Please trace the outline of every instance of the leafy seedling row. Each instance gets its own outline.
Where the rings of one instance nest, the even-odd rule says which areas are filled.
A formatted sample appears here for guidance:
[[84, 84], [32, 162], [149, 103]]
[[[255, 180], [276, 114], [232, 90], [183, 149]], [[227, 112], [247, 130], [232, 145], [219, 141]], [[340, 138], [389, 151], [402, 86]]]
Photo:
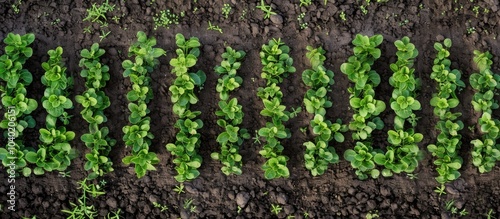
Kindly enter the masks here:
[[98, 43], [94, 43], [89, 50], [87, 49], [82, 50], [80, 54], [82, 58], [80, 60], [79, 65], [82, 69], [80, 74], [85, 80], [85, 85], [86, 89], [82, 94], [75, 97], [76, 102], [82, 105], [83, 109], [80, 113], [82, 117], [88, 124], [89, 128], [89, 132], [82, 135], [81, 139], [90, 150], [84, 157], [88, 160], [85, 164], [84, 169], [91, 172], [87, 178], [92, 179], [102, 176], [113, 171], [112, 162], [108, 156], [111, 151], [112, 147], [116, 144], [116, 140], [108, 136], [109, 132], [109, 128], [103, 125], [107, 122], [107, 118], [103, 111], [111, 105], [109, 98], [102, 89], [105, 87], [110, 78], [109, 67], [100, 62], [100, 57], [105, 54], [105, 50], [100, 48]]
[[174, 157], [173, 161], [176, 167], [177, 174], [175, 178], [178, 182], [183, 182], [187, 180], [192, 180], [199, 176], [200, 173], [198, 169], [201, 166], [202, 158], [197, 151], [201, 144], [199, 129], [203, 128], [203, 121], [197, 117], [202, 113], [199, 111], [191, 111], [190, 106], [197, 103], [199, 100], [194, 91], [196, 87], [201, 88], [206, 80], [206, 76], [204, 72], [199, 70], [195, 73], [189, 73], [191, 67], [195, 66], [200, 53], [200, 43], [198, 38], [194, 37], [187, 39], [181, 34], [177, 34], [175, 37], [177, 48], [176, 51], [177, 57], [170, 60], [170, 65], [173, 67], [172, 72], [176, 77], [175, 81], [169, 88], [173, 105], [173, 112], [179, 117], [174, 126], [180, 131], [176, 134], [176, 139], [175, 143], [170, 143], [166, 145], [166, 149], [171, 152]]
[[329, 99], [328, 92], [331, 91], [331, 87], [334, 83], [334, 73], [330, 70], [326, 69], [323, 64], [326, 59], [324, 55], [327, 52], [321, 48], [313, 48], [308, 46], [306, 56], [309, 60], [311, 64], [311, 69], [305, 70], [302, 74], [302, 79], [305, 85], [310, 88], [305, 94], [303, 102], [307, 112], [314, 115], [314, 119], [310, 121], [310, 127], [315, 136], [314, 140], [303, 143], [306, 149], [304, 156], [306, 169], [310, 171], [312, 176], [322, 175], [328, 169], [328, 165], [339, 161], [339, 156], [336, 152], [334, 147], [330, 146], [331, 140], [335, 139], [336, 142], [344, 142], [343, 132], [347, 131], [347, 126], [341, 124], [340, 120], [334, 123], [325, 118], [326, 114], [326, 109], [332, 107], [333, 103]]
[[129, 125], [124, 126], [122, 130], [124, 134], [123, 139], [125, 143], [126, 147], [131, 147], [132, 151], [131, 155], [126, 156], [122, 161], [127, 165], [133, 163], [135, 166], [135, 171], [138, 178], [143, 177], [147, 171], [156, 170], [154, 165], [160, 162], [157, 156], [154, 152], [149, 151], [151, 141], [154, 137], [150, 130], [151, 119], [148, 115], [150, 111], [147, 104], [153, 99], [153, 92], [151, 86], [151, 78], [149, 75], [160, 62], [156, 59], [166, 53], [162, 48], [154, 48], [156, 41], [155, 37], [148, 38], [146, 34], [141, 31], [137, 33], [137, 42], [130, 46], [129, 51], [129, 57], [135, 57], [134, 62], [130, 60], [123, 61], [122, 66], [124, 68], [123, 77], [129, 77], [132, 84], [132, 89], [127, 94], [127, 100], [129, 101], [128, 108], [130, 112], [129, 119]]
[[32, 169], [27, 166], [26, 154], [35, 150], [32, 147], [26, 146], [23, 140], [23, 133], [26, 128], [34, 128], [36, 123], [31, 114], [38, 106], [38, 102], [32, 98], [28, 98], [26, 87], [32, 83], [33, 79], [32, 75], [28, 70], [23, 68], [26, 60], [32, 56], [33, 50], [29, 46], [35, 39], [34, 34], [27, 34], [22, 36], [18, 34], [9, 33], [3, 41], [6, 45], [4, 55], [0, 56], [0, 77], [1, 79], [0, 86], [2, 106], [5, 111], [2, 121], [0, 123], [0, 127], [5, 130], [3, 134], [4, 138], [8, 140], [5, 148], [0, 148], [0, 158], [4, 166], [9, 168], [9, 175], [15, 175], [16, 170], [20, 172], [25, 176], [31, 175]]
[[268, 118], [266, 125], [258, 130], [258, 134], [260, 138], [264, 139], [264, 143], [263, 148], [259, 152], [266, 160], [262, 167], [266, 179], [271, 179], [289, 176], [289, 170], [287, 166], [288, 157], [282, 154], [284, 148], [279, 139], [291, 138], [291, 134], [289, 129], [285, 127], [284, 122], [288, 121], [290, 117], [290, 113], [286, 111], [286, 106], [281, 104], [283, 95], [278, 84], [282, 82], [283, 78], [296, 71], [293, 65], [293, 59], [289, 56], [290, 48], [278, 39], [271, 39], [269, 43], [263, 45], [260, 54], [261, 62], [263, 66], [261, 76], [261, 78], [266, 80], [266, 87], [259, 87], [257, 95], [263, 101], [264, 109], [259, 113]]
[[462, 144], [461, 140], [462, 136], [458, 132], [463, 129], [464, 125], [460, 118], [462, 114], [459, 112], [453, 112], [453, 109], [457, 107], [460, 102], [457, 96], [457, 92], [464, 88], [465, 84], [461, 79], [461, 72], [457, 69], [451, 69], [451, 61], [447, 58], [451, 55], [449, 51], [453, 42], [449, 39], [445, 39], [443, 43], [437, 42], [433, 45], [437, 53], [430, 77], [437, 82], [437, 92], [433, 94], [430, 104], [434, 107], [433, 111], [435, 115], [439, 120], [436, 126], [440, 133], [437, 137], [437, 143], [426, 146], [428, 150], [436, 159], [434, 162], [438, 175], [436, 179], [438, 183], [445, 183], [456, 179], [461, 176], [459, 170], [464, 162], [459, 155], [459, 150]]
[[221, 148], [220, 152], [215, 152], [211, 154], [211, 157], [216, 160], [220, 160], [223, 165], [221, 170], [224, 174], [228, 175], [232, 174], [241, 175], [242, 157], [239, 150], [245, 138], [249, 140], [250, 136], [245, 128], [240, 128], [244, 115], [242, 111], [242, 106], [238, 103], [238, 99], [234, 98], [230, 98], [230, 93], [240, 87], [243, 82], [243, 79], [237, 75], [237, 71], [241, 66], [241, 61], [246, 54], [244, 51], [237, 51], [228, 46], [222, 56], [223, 60], [220, 65], [215, 67], [215, 71], [220, 77], [216, 86], [216, 90], [219, 94], [220, 101], [218, 103], [220, 110], [216, 111], [216, 115], [221, 119], [217, 119], [217, 124], [225, 130], [219, 134], [216, 140], [219, 144]]

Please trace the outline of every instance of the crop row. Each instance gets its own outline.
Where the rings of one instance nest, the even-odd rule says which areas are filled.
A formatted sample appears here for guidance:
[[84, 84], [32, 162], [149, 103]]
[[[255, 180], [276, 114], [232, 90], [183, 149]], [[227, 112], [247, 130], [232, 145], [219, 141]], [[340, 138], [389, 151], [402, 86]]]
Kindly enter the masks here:
[[[328, 97], [334, 83], [334, 72], [325, 68], [325, 50], [308, 46], [306, 56], [310, 62], [310, 68], [301, 73], [303, 82], [308, 88], [303, 100], [303, 106], [310, 115], [309, 129], [313, 139], [303, 142], [305, 166], [313, 176], [324, 174], [330, 164], [338, 162], [339, 157], [331, 141], [344, 142], [344, 132], [350, 130], [355, 144], [353, 148], [346, 150], [343, 156], [352, 166], [360, 179], [391, 176], [395, 173], [413, 173], [424, 154], [418, 145], [425, 136], [415, 131], [419, 119], [414, 111], [422, 109], [417, 97], [421, 82], [415, 76], [413, 67], [418, 51], [407, 36], [395, 42], [397, 61], [389, 66], [393, 74], [388, 80], [393, 89], [389, 104], [395, 115], [392, 129], [387, 132], [388, 147], [374, 149], [372, 132], [384, 128], [384, 123], [379, 115], [386, 110], [386, 104], [376, 97], [375, 90], [382, 78], [372, 67], [382, 53], [378, 47], [383, 41], [382, 35], [366, 36], [357, 34], [353, 42], [353, 55], [339, 68], [353, 84], [348, 88], [350, 106], [353, 111], [352, 120], [347, 124], [329, 121], [326, 110], [335, 104]], [[34, 40], [34, 34], [23, 35], [10, 34], [3, 40], [6, 44], [5, 54], [0, 57], [0, 86], [4, 116], [0, 125], [7, 140], [7, 146], [0, 149], [0, 155], [3, 165], [28, 176], [32, 173], [42, 174], [46, 171], [65, 171], [78, 152], [71, 145], [76, 133], [66, 130], [71, 115], [64, 111], [73, 108], [73, 102], [69, 97], [73, 78], [66, 76], [61, 47], [49, 51], [49, 60], [41, 65], [46, 74], [41, 78], [45, 89], [41, 104], [47, 112], [45, 127], [40, 129], [40, 139], [37, 149], [23, 145], [23, 131], [36, 125], [30, 114], [38, 107], [37, 101], [27, 98], [26, 88], [32, 81], [32, 75], [22, 66], [33, 52], [29, 46]], [[193, 71], [201, 52], [199, 39], [195, 37], [187, 38], [178, 33], [175, 38], [177, 57], [170, 59], [171, 71], [176, 77], [169, 89], [172, 108], [177, 120], [174, 126], [178, 131], [174, 142], [166, 145], [177, 172], [176, 180], [180, 182], [195, 179], [200, 173], [198, 169], [202, 164], [202, 158], [198, 151], [201, 145], [199, 129], [203, 128], [203, 121], [197, 117], [203, 112], [190, 110], [190, 106], [199, 102], [196, 88], [202, 89], [207, 76], [201, 71]], [[255, 141], [263, 145], [259, 152], [266, 160], [262, 167], [266, 180], [289, 176], [288, 157], [283, 154], [285, 148], [281, 141], [292, 136], [285, 123], [300, 112], [300, 106], [289, 111], [282, 103], [283, 95], [279, 85], [288, 76], [296, 71], [288, 46], [279, 39], [274, 39], [263, 45], [259, 54], [262, 65], [261, 77], [266, 82], [264, 87], [259, 87], [256, 94], [262, 101], [263, 108], [260, 114], [266, 118], [265, 126], [256, 131]], [[131, 148], [131, 153], [121, 161], [125, 164], [133, 164], [138, 178], [143, 176], [160, 162], [156, 153], [150, 151], [151, 141], [154, 137], [150, 130], [151, 119], [148, 104], [154, 98], [150, 75], [159, 64], [158, 58], [166, 54], [163, 49], [155, 47], [156, 39], [138, 31], [137, 40], [129, 49], [130, 60], [123, 61], [123, 76], [130, 79], [131, 89], [127, 94], [129, 114], [127, 125], [122, 128], [124, 145]], [[436, 159], [437, 181], [443, 183], [457, 179], [463, 161], [458, 155], [464, 123], [460, 121], [461, 113], [452, 110], [460, 104], [457, 93], [465, 87], [459, 70], [451, 69], [450, 52], [451, 40], [447, 39], [442, 43], [436, 43], [434, 47], [437, 52], [431, 75], [438, 85], [429, 104], [434, 107], [434, 113], [439, 120], [436, 127], [439, 133], [436, 143], [426, 147]], [[111, 104], [103, 90], [110, 78], [109, 67], [99, 60], [106, 52], [94, 43], [90, 48], [81, 51], [81, 77], [85, 78], [85, 91], [74, 99], [84, 107], [80, 114], [88, 124], [89, 132], [82, 135], [80, 139], [89, 149], [85, 170], [90, 171], [88, 179], [94, 179], [112, 171], [113, 164], [108, 156], [116, 142], [108, 136], [110, 130], [104, 123], [108, 120], [104, 112]], [[243, 157], [238, 153], [244, 141], [250, 138], [248, 131], [240, 126], [244, 117], [242, 107], [231, 93], [241, 86], [243, 79], [237, 73], [246, 54], [228, 47], [222, 55], [223, 61], [213, 69], [220, 77], [215, 88], [220, 97], [217, 124], [222, 128], [216, 139], [220, 146], [220, 151], [211, 153], [212, 158], [222, 163], [221, 172], [228, 174], [242, 174]], [[471, 75], [470, 84], [476, 92], [471, 105], [481, 116], [478, 121], [481, 138], [473, 140], [473, 163], [481, 173], [490, 171], [500, 158], [499, 143], [500, 122], [491, 115], [499, 106], [494, 97], [500, 87], [500, 76], [491, 71], [491, 54], [474, 51], [479, 72]]]

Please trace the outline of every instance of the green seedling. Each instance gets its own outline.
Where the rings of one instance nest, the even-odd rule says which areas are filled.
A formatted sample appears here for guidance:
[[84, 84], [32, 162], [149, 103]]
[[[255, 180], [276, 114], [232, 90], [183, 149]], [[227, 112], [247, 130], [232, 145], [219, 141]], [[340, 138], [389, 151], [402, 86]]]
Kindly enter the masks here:
[[228, 19], [228, 17], [232, 9], [232, 6], [230, 4], [226, 3], [223, 6], [222, 11], [222, 15], [226, 18], [224, 19]]
[[92, 3], [92, 4], [91, 8], [87, 9], [87, 16], [82, 20], [85, 21], [89, 21], [95, 23], [101, 24], [102, 25], [106, 22], [107, 18], [107, 13], [110, 12], [114, 11], [115, 7], [115, 5], [113, 5], [109, 4], [108, 0], [107, 0], [100, 5], [95, 4], [97, 3]]
[[271, 212], [276, 215], [277, 215], [283, 210], [281, 206], [278, 204], [271, 204]]
[[312, 0], [300, 0], [300, 6], [299, 4], [300, 7], [304, 6], [308, 6], [312, 4]]
[[435, 188], [434, 191], [435, 192], [440, 196], [446, 194], [445, 190], [446, 188], [444, 184], [441, 184], [441, 185]]
[[180, 185], [174, 186], [176, 187], [172, 190], [174, 191], [179, 195], [182, 193], [184, 193], [184, 184], [182, 183], [178, 184]]
[[212, 25], [212, 24], [209, 20], [208, 22], [208, 26], [207, 30], [212, 30], [217, 31], [222, 34], [223, 32], [221, 28], [217, 25]]
[[171, 25], [175, 25], [179, 24], [179, 15], [174, 14], [170, 9], [166, 9], [168, 10], [159, 11], [161, 12], [156, 14], [155, 15], [153, 18], [154, 24], [154, 28], [152, 29], [156, 30], [160, 27], [165, 27], [163, 28], [169, 29]]
[[272, 11], [272, 7], [270, 5], [266, 5], [264, 1], [265, 0], [261, 0], [260, 5], [256, 6], [256, 8], [261, 10], [265, 13], [264, 15], [264, 19], [269, 19], [271, 15], [276, 15], [276, 13]]
[[166, 205], [163, 205], [156, 202], [151, 203], [153, 204], [153, 207], [160, 209], [160, 212], [163, 212], [169, 209]]

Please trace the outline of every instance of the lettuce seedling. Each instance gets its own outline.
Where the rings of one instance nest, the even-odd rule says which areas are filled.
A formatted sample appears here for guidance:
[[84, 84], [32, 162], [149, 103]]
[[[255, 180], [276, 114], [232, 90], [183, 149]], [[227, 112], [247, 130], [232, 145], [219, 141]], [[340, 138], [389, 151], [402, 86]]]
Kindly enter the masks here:
[[373, 150], [370, 144], [358, 141], [353, 149], [349, 149], [344, 153], [344, 157], [346, 160], [351, 162], [351, 166], [356, 170], [356, 174], [358, 178], [362, 180], [366, 179], [370, 176], [375, 179], [380, 175], [380, 171], [375, 168], [374, 156], [378, 153]]
[[110, 79], [109, 68], [108, 66], [101, 63], [100, 61], [100, 57], [105, 54], [105, 50], [100, 48], [98, 43], [93, 43], [89, 51], [88, 49], [83, 49], [80, 53], [81, 58], [79, 64], [80, 67], [83, 68], [79, 75], [86, 79], [85, 83], [86, 87], [91, 88], [98, 89], [106, 87], [106, 82]]

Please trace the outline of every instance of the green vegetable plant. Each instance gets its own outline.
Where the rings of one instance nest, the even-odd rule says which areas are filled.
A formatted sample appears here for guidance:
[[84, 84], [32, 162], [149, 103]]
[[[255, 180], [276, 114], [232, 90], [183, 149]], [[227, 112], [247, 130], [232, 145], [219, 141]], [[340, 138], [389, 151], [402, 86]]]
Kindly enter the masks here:
[[475, 111], [482, 114], [478, 121], [478, 124], [480, 128], [481, 138], [472, 140], [473, 149], [472, 153], [473, 165], [477, 167], [480, 173], [490, 172], [495, 165], [496, 162], [500, 160], [500, 144], [498, 143], [500, 128], [500, 121], [492, 117], [493, 110], [499, 107], [498, 101], [494, 98], [500, 88], [500, 75], [492, 72], [491, 67], [493, 63], [491, 59], [492, 55], [488, 52], [482, 53], [478, 51], [474, 51], [474, 61], [476, 64], [479, 71], [478, 73], [473, 73], [469, 78], [471, 86], [477, 92], [473, 95], [472, 105]]
[[282, 82], [283, 78], [296, 71], [293, 65], [293, 59], [289, 56], [290, 48], [278, 39], [272, 39], [269, 43], [263, 45], [260, 54], [261, 62], [263, 66], [262, 70], [261, 77], [266, 80], [266, 87], [258, 87], [257, 96], [261, 98], [263, 102], [264, 108], [259, 114], [269, 118], [265, 126], [258, 130], [258, 134], [260, 138], [264, 139], [264, 144], [263, 148], [259, 153], [267, 160], [262, 167], [266, 179], [271, 179], [289, 176], [289, 171], [286, 163], [289, 158], [281, 154], [284, 148], [280, 141], [282, 139], [291, 137], [290, 131], [282, 124], [290, 119], [290, 112], [285, 111], [286, 106], [281, 105], [283, 94], [277, 84]]
[[416, 92], [419, 86], [420, 82], [414, 75], [415, 70], [413, 67], [414, 60], [418, 55], [418, 51], [410, 41], [410, 38], [405, 36], [400, 40], [395, 41], [397, 61], [389, 66], [394, 73], [389, 79], [390, 86], [394, 87], [390, 101], [390, 105], [396, 114], [394, 120], [394, 129], [388, 131], [388, 140], [389, 144], [385, 154], [380, 153], [375, 155], [374, 159], [377, 164], [384, 166], [382, 175], [386, 177], [391, 176], [395, 173], [402, 173], [400, 172], [412, 173], [418, 165], [418, 160], [423, 156], [417, 144], [422, 141], [423, 135], [414, 131], [416, 121], [409, 122], [410, 128], [405, 127], [405, 121], [416, 117], [413, 111], [421, 109], [421, 104], [416, 98]]
[[242, 163], [242, 157], [239, 153], [239, 149], [245, 139], [249, 139], [250, 135], [247, 130], [239, 127], [243, 120], [242, 106], [238, 102], [237, 98], [230, 98], [230, 92], [236, 90], [244, 80], [236, 74], [241, 65], [241, 61], [244, 57], [246, 53], [243, 51], [237, 51], [228, 46], [222, 55], [223, 60], [220, 65], [215, 67], [215, 71], [220, 77], [216, 86], [216, 90], [219, 94], [220, 100], [218, 104], [220, 109], [215, 113], [219, 118], [216, 123], [224, 129], [224, 131], [220, 133], [216, 139], [221, 148], [220, 152], [215, 152], [211, 154], [211, 157], [216, 160], [220, 160], [223, 165], [221, 169], [223, 173], [227, 175], [234, 174], [239, 175], [243, 172], [241, 171]]
[[377, 153], [371, 145], [371, 133], [375, 130], [381, 130], [384, 126], [384, 122], [377, 116], [385, 110], [386, 106], [384, 102], [375, 98], [375, 89], [381, 82], [380, 76], [376, 71], [371, 69], [376, 59], [380, 58], [381, 52], [378, 47], [382, 42], [384, 38], [380, 35], [375, 35], [370, 37], [358, 34], [352, 42], [354, 46], [354, 55], [341, 65], [341, 70], [355, 86], [348, 88], [350, 95], [350, 105], [354, 112], [352, 121], [349, 124], [349, 129], [353, 132], [352, 135], [353, 140], [357, 141], [355, 147], [347, 150], [344, 154], [344, 158], [351, 162], [351, 166], [356, 170], [356, 175], [361, 179], [366, 179], [370, 176], [375, 179], [380, 175], [380, 171], [375, 168], [374, 157]]
[[60, 171], [65, 171], [70, 164], [72, 159], [76, 158], [77, 154], [76, 149], [72, 148], [70, 142], [75, 138], [75, 133], [66, 129], [69, 122], [65, 115], [65, 110], [73, 108], [73, 103], [69, 97], [69, 89], [73, 87], [73, 82], [72, 78], [66, 75], [66, 69], [63, 64], [62, 59], [63, 50], [60, 46], [53, 50], [48, 50], [49, 60], [41, 64], [46, 73], [41, 77], [42, 84], [46, 87], [42, 101], [42, 105], [48, 113], [46, 120], [46, 127], [39, 130], [41, 143], [38, 148], [37, 152], [27, 152], [26, 157], [27, 161], [37, 165], [33, 172], [37, 175], [42, 175], [46, 171], [50, 172], [55, 170]]
[[158, 58], [166, 53], [162, 48], [154, 48], [157, 40], [153, 37], [148, 38], [144, 32], [140, 31], [137, 34], [138, 39], [129, 49], [129, 56], [135, 56], [134, 62], [130, 60], [126, 60], [122, 62], [122, 67], [124, 68], [123, 77], [129, 77], [132, 84], [132, 90], [127, 93], [128, 107], [131, 112], [129, 116], [129, 125], [124, 126], [122, 130], [124, 134], [123, 139], [126, 146], [132, 148], [132, 153], [121, 160], [124, 164], [128, 165], [132, 163], [135, 165], [135, 171], [138, 178], [143, 177], [147, 171], [156, 170], [154, 166], [160, 161], [155, 153], [148, 151], [154, 136], [150, 131], [151, 118], [148, 116], [149, 112], [147, 105], [153, 97], [151, 86], [151, 79], [149, 75], [159, 63]]
[[110, 106], [110, 101], [102, 89], [105, 87], [107, 82], [110, 78], [109, 67], [100, 62], [100, 57], [105, 54], [105, 50], [100, 48], [98, 43], [94, 43], [89, 50], [84, 48], [80, 53], [81, 57], [79, 65], [82, 69], [80, 74], [85, 80], [86, 89], [82, 94], [75, 97], [76, 102], [84, 106], [80, 114], [89, 125], [89, 132], [82, 135], [81, 139], [90, 150], [84, 157], [88, 160], [85, 164], [84, 169], [92, 172], [86, 177], [89, 179], [94, 179], [105, 174], [113, 171], [111, 159], [108, 157], [112, 147], [116, 144], [117, 141], [108, 136], [109, 132], [109, 128], [105, 126], [101, 127], [107, 120], [104, 110]]
[[170, 60], [170, 65], [173, 67], [171, 72], [175, 74], [176, 78], [173, 84], [169, 88], [173, 105], [173, 112], [179, 117], [174, 127], [180, 130], [176, 135], [176, 139], [175, 143], [170, 143], [166, 145], [167, 150], [171, 152], [174, 157], [173, 161], [176, 167], [177, 174], [175, 178], [178, 182], [182, 182], [192, 180], [199, 176], [198, 168], [201, 166], [202, 158], [198, 153], [198, 149], [201, 144], [199, 129], [203, 128], [203, 121], [196, 117], [200, 115], [201, 111], [191, 111], [190, 106], [197, 103], [199, 100], [195, 93], [195, 87], [201, 88], [206, 80], [206, 76], [204, 72], [200, 70], [195, 73], [189, 72], [190, 68], [196, 64], [197, 58], [200, 54], [200, 43], [198, 38], [194, 37], [187, 39], [181, 34], [177, 34], [175, 38], [178, 49], [176, 49], [177, 57]]
[[304, 156], [306, 169], [310, 171], [313, 176], [322, 175], [328, 168], [328, 164], [339, 162], [339, 157], [334, 147], [329, 146], [330, 141], [334, 139], [338, 142], [344, 142], [344, 137], [342, 133], [347, 130], [347, 125], [342, 125], [340, 120], [334, 123], [325, 118], [326, 112], [326, 108], [332, 107], [332, 103], [327, 96], [327, 91], [331, 90], [331, 85], [335, 84], [333, 79], [334, 73], [330, 70], [328, 70], [322, 65], [327, 58], [323, 55], [327, 52], [321, 48], [315, 48], [308, 46], [306, 56], [309, 60], [311, 64], [311, 69], [307, 69], [302, 74], [303, 83], [310, 88], [306, 93], [303, 101], [307, 112], [314, 115], [314, 119], [310, 121], [310, 126], [315, 136], [314, 141], [308, 141], [303, 144], [306, 148]]
[[0, 58], [0, 80], [1, 102], [0, 109], [4, 109], [3, 115], [0, 124], [0, 128], [4, 129], [3, 137], [8, 141], [6, 147], [0, 147], [0, 159], [5, 167], [12, 168], [11, 163], [15, 163], [14, 168], [16, 171], [21, 172], [25, 176], [29, 176], [33, 170], [27, 164], [25, 155], [34, 149], [25, 145], [23, 139], [23, 132], [28, 128], [34, 128], [36, 122], [30, 114], [38, 107], [37, 101], [28, 97], [26, 87], [30, 85], [33, 79], [32, 74], [23, 67], [28, 58], [32, 57], [33, 51], [30, 45], [36, 39], [33, 33], [22, 35], [9, 33], [3, 41], [6, 45], [4, 54]]
[[451, 55], [449, 51], [453, 42], [449, 39], [445, 39], [443, 43], [437, 42], [433, 45], [437, 53], [432, 69], [431, 78], [437, 82], [437, 90], [430, 102], [434, 109], [434, 115], [440, 119], [436, 127], [440, 132], [437, 138], [437, 142], [427, 146], [428, 151], [437, 158], [434, 162], [438, 174], [436, 181], [443, 184], [456, 179], [460, 176], [459, 168], [461, 168], [463, 161], [459, 155], [459, 151], [461, 144], [461, 136], [458, 132], [464, 128], [464, 123], [458, 119], [463, 115], [459, 112], [453, 112], [452, 109], [458, 106], [459, 100], [457, 96], [457, 92], [464, 88], [465, 84], [461, 79], [461, 72], [456, 69], [451, 69], [451, 61], [447, 58]]

